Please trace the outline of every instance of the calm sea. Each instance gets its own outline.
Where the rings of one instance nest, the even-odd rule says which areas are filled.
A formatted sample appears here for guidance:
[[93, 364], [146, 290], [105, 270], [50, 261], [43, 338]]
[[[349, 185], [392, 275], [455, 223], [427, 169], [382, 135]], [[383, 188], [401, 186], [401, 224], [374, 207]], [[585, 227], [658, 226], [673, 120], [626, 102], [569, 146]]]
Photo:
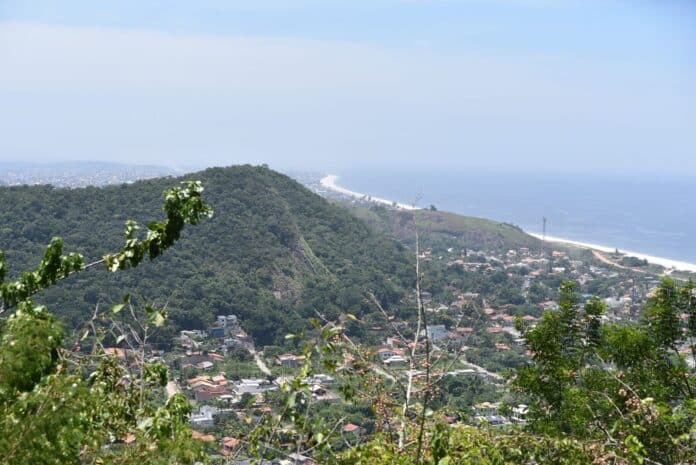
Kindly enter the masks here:
[[348, 189], [404, 203], [413, 203], [417, 198], [417, 205], [423, 207], [434, 205], [439, 209], [511, 223], [531, 232], [541, 233], [543, 216], [547, 218], [547, 235], [678, 260], [696, 263], [696, 179], [678, 178], [634, 177], [602, 175], [568, 175], [450, 171], [375, 171], [338, 172], [338, 184]]

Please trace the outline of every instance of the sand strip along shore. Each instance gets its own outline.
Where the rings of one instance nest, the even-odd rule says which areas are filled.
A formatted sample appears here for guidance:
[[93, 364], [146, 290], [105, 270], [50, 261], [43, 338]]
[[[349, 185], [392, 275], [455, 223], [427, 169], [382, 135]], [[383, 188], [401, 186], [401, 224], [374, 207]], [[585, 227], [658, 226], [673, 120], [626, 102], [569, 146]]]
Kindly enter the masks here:
[[[336, 184], [339, 176], [333, 175], [328, 175], [320, 180], [320, 184], [324, 187], [335, 192], [358, 199], [365, 199], [377, 203], [405, 210], [414, 210], [419, 209], [411, 205], [394, 202], [390, 200], [373, 196], [366, 194], [349, 190]], [[637, 252], [622, 250], [619, 251], [625, 255], [647, 260], [649, 263], [662, 266], [669, 270], [676, 270], [692, 272], [696, 273], [696, 264], [666, 258], [658, 257]], [[607, 253], [613, 253], [615, 248], [594, 244], [571, 240], [550, 236], [546, 236], [546, 241], [575, 246]], [[542, 234], [527, 232], [531, 236], [542, 239]]]
[[335, 192], [358, 199], [364, 199], [372, 202], [389, 206], [399, 209], [408, 210], [417, 210], [418, 208], [411, 205], [394, 202], [393, 201], [349, 190], [337, 185], [336, 182], [339, 176], [333, 175], [328, 175], [320, 180], [320, 184], [324, 187]]
[[[676, 260], [649, 255], [637, 252], [619, 249], [619, 252], [625, 255], [647, 260], [649, 263], [659, 265], [669, 269], [692, 272], [696, 272], [696, 264]], [[607, 253], [611, 253], [615, 252], [615, 248], [571, 240], [550, 236], [546, 236], [546, 241], [581, 247]], [[537, 233], [527, 233], [541, 240], [543, 235]]]

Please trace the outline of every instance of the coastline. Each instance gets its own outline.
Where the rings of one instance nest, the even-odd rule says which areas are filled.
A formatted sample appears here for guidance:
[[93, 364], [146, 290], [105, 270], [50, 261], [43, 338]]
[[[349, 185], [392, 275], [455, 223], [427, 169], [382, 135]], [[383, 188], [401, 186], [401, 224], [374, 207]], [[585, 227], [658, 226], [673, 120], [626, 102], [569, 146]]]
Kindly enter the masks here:
[[[336, 183], [339, 177], [331, 174], [324, 177], [320, 180], [320, 184], [325, 188], [350, 197], [358, 199], [368, 199], [373, 202], [405, 210], [417, 210], [418, 208], [411, 205], [404, 204], [358, 192], [352, 191], [340, 186]], [[647, 260], [649, 263], [663, 266], [668, 271], [673, 270], [684, 271], [696, 273], [696, 264], [672, 259], [664, 258], [638, 252], [619, 249], [625, 255]], [[546, 236], [546, 241], [579, 247], [607, 253], [615, 252], [615, 248], [601, 245], [549, 236]], [[543, 239], [541, 234], [524, 231], [528, 234], [539, 239]]]
[[372, 195], [357, 192], [341, 187], [336, 184], [338, 177], [337, 175], [327, 175], [320, 180], [320, 184], [324, 187], [335, 192], [358, 199], [364, 199], [372, 202], [381, 204], [404, 210], [419, 210], [416, 206], [395, 202], [387, 199], [371, 196]]
[[[627, 256], [635, 257], [642, 260], [644, 259], [651, 264], [654, 264], [662, 266], [669, 270], [687, 271], [696, 273], [696, 264], [645, 254], [643, 253], [619, 249], [619, 252]], [[545, 238], [547, 242], [557, 243], [589, 249], [607, 253], [613, 253], [616, 249], [611, 247], [583, 242], [560, 238], [547, 235]], [[543, 235], [524, 231], [528, 234], [541, 240]]]

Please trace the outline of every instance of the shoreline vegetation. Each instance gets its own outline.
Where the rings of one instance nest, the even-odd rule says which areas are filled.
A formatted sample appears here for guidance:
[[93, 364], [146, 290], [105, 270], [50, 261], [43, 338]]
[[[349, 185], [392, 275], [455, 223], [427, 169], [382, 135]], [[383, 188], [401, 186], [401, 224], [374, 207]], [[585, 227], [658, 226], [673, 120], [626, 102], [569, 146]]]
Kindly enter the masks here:
[[[361, 199], [403, 210], [416, 210], [420, 208], [410, 205], [396, 202], [386, 199], [372, 196], [368, 194], [352, 191], [338, 185], [336, 181], [340, 178], [336, 175], [330, 174], [320, 179], [320, 184], [325, 188], [335, 192], [341, 194], [357, 199]], [[627, 256], [631, 256], [665, 268], [669, 271], [684, 271], [696, 273], [696, 264], [637, 252], [619, 249], [620, 253]], [[592, 250], [607, 253], [614, 253], [617, 249], [612, 247], [567, 239], [547, 235], [544, 239], [548, 242], [558, 243]], [[528, 234], [539, 239], [543, 238], [542, 234], [525, 231]]]

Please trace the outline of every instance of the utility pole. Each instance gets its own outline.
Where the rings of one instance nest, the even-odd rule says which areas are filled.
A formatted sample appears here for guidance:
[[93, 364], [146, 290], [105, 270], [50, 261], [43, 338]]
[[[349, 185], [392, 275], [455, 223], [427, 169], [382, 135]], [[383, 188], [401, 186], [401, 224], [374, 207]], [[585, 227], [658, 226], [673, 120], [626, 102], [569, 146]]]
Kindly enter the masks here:
[[542, 257], [545, 253], [545, 245], [546, 229], [547, 219], [544, 215], [543, 219], [542, 238]]

